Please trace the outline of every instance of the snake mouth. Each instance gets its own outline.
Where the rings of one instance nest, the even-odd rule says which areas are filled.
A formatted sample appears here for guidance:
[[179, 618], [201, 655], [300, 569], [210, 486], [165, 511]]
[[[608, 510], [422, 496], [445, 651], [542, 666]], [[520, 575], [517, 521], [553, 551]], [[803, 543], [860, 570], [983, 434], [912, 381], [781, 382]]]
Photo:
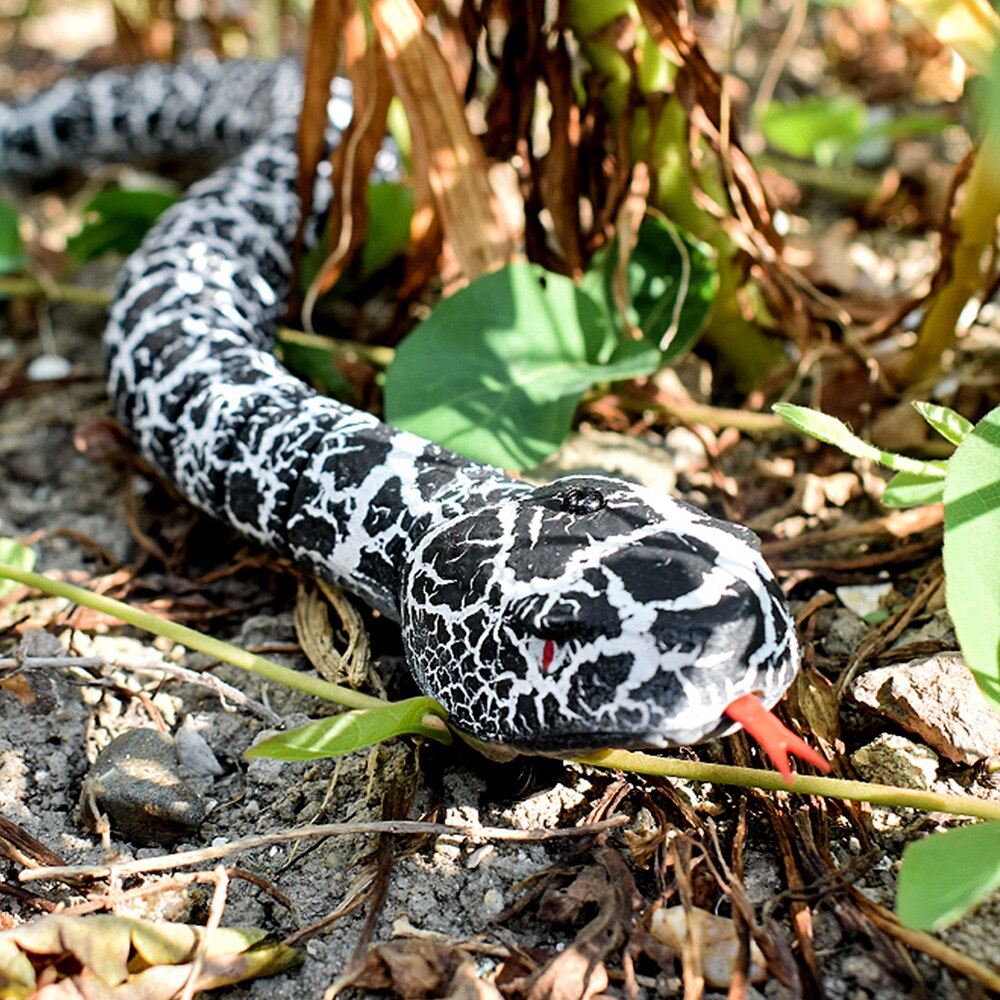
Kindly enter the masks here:
[[[824, 756], [795, 734], [764, 705], [757, 694], [747, 694], [737, 698], [725, 709], [724, 716], [744, 729], [757, 742], [778, 771], [788, 786], [792, 786], [795, 776], [788, 756], [794, 756], [812, 765], [824, 774], [831, 770], [831, 765]], [[527, 745], [486, 741], [462, 730], [460, 726], [455, 728], [463, 740], [491, 759], [505, 761], [518, 755], [568, 757], [587, 754], [622, 746], [621, 733], [602, 734], [591, 732], [581, 733], [579, 741], [570, 733], [562, 733], [548, 740], [535, 738]], [[661, 738], [652, 735], [646, 740], [632, 738], [626, 741], [631, 749], [664, 750], [665, 746]], [[718, 734], [723, 736], [729, 727], [722, 725]]]

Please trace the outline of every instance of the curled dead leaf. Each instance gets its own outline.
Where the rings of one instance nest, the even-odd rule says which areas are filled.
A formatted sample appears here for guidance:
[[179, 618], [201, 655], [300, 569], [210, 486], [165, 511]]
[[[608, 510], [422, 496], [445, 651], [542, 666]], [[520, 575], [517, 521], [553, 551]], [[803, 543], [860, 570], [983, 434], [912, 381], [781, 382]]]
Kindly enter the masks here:
[[[717, 988], [726, 988], [738, 970], [740, 944], [735, 925], [732, 920], [697, 909], [686, 911], [682, 905], [658, 910], [651, 917], [650, 932], [655, 939], [665, 944], [679, 956], [692, 945], [700, 959], [701, 971], [707, 984]], [[767, 976], [765, 958], [756, 943], [750, 941], [750, 966], [746, 977], [751, 982], [762, 982]]]
[[200, 926], [162, 923], [104, 915], [82, 917], [55, 915], [0, 933], [0, 999], [19, 1000], [45, 995], [60, 996], [142, 997], [146, 1000], [169, 1000], [183, 987], [191, 975], [196, 956], [200, 957], [195, 989], [211, 989], [285, 971], [302, 960], [297, 950], [269, 939], [265, 931], [255, 928], [217, 928], [210, 930]]
[[339, 990], [350, 986], [356, 989], [388, 990], [401, 997], [436, 997], [466, 1000], [500, 1000], [500, 994], [493, 985], [479, 978], [474, 961], [464, 952], [452, 945], [430, 940], [397, 940], [371, 948], [361, 968], [337, 982]]

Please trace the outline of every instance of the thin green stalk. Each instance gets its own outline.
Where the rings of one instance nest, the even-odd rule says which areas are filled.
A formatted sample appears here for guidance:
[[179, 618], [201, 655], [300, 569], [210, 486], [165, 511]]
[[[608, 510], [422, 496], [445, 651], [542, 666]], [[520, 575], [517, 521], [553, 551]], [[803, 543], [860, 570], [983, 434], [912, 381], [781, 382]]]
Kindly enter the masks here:
[[[1000, 821], [1000, 803], [976, 798], [823, 777], [796, 776], [789, 786], [777, 772], [660, 757], [635, 751], [607, 750], [565, 758], [579, 763], [640, 774], [669, 777], [866, 802], [878, 806], [910, 808]], [[261, 677], [352, 708], [387, 708], [387, 702], [301, 673], [188, 628], [79, 587], [1, 563], [0, 578], [10, 579], [35, 589], [70, 600], [233, 665]]]
[[109, 291], [53, 282], [41, 282], [32, 276], [1, 276], [0, 281], [0, 296], [11, 297], [41, 297], [51, 302], [64, 302], [104, 309], [110, 305], [111, 299]]
[[679, 778], [773, 791], [783, 791], [853, 801], [863, 801], [875, 806], [918, 809], [927, 812], [939, 812], [1000, 821], [1000, 802], [965, 796], [839, 779], [802, 775], [797, 775], [789, 786], [777, 772], [660, 757], [633, 751], [609, 750], [571, 758], [579, 763], [650, 775]]
[[130, 606], [124, 603], [67, 583], [0, 563], [0, 577], [10, 579], [43, 592], [72, 601], [151, 633], [163, 636], [179, 644], [225, 662], [277, 684], [281, 684], [354, 709], [385, 708], [386, 701], [307, 675], [184, 626]]

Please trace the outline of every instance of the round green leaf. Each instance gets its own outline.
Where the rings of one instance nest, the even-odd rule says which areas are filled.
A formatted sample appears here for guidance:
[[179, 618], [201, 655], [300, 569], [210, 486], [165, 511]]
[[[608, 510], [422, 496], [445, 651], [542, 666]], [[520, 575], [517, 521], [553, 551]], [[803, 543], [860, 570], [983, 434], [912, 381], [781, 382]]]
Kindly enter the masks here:
[[830, 166], [838, 158], [852, 151], [860, 141], [864, 132], [867, 112], [863, 103], [855, 97], [841, 95], [832, 97], [817, 96], [805, 98], [793, 104], [775, 102], [766, 106], [760, 114], [760, 126], [768, 142], [781, 151], [798, 158], [811, 158], [821, 165]]
[[949, 461], [944, 493], [945, 513], [944, 561], [947, 605], [965, 658], [980, 687], [995, 709], [1000, 710], [1000, 411], [1000, 406], [989, 413], [965, 438]]
[[900, 873], [896, 907], [897, 915], [906, 926], [919, 930], [938, 931], [959, 919], [964, 913], [983, 900], [1000, 886], [1000, 822], [988, 822], [950, 830], [910, 844], [905, 850]]
[[[661, 365], [683, 353], [694, 343], [708, 316], [718, 288], [718, 276], [712, 248], [679, 229], [652, 217], [645, 217], [640, 225], [637, 242], [627, 264], [629, 303], [626, 317], [630, 326], [639, 329], [650, 343], [662, 349]], [[621, 337], [625, 332], [614, 293], [614, 280], [619, 261], [618, 244], [616, 240], [606, 252], [597, 257], [584, 277], [583, 286], [608, 311], [609, 325]]]
[[81, 231], [67, 240], [67, 251], [79, 261], [93, 260], [105, 252], [132, 253], [140, 245], [146, 234], [162, 213], [178, 200], [175, 195], [159, 190], [141, 190], [118, 188], [111, 188], [97, 194], [85, 207], [86, 219]]
[[940, 502], [943, 498], [944, 482], [941, 478], [931, 478], [906, 472], [899, 472], [890, 480], [882, 497], [882, 503], [888, 507], [903, 507], [923, 505]]
[[569, 279], [531, 264], [517, 263], [482, 277], [445, 300], [401, 344], [385, 378], [386, 420], [472, 458], [509, 469], [532, 467], [553, 452], [567, 435], [580, 396], [595, 383], [651, 374], [659, 365], [660, 352], [644, 342], [618, 343], [601, 306]]
[[361, 252], [361, 268], [362, 278], [370, 277], [406, 251], [410, 237], [410, 227], [413, 210], [413, 193], [409, 186], [396, 183], [382, 182], [369, 186], [366, 193], [369, 216], [368, 229]]

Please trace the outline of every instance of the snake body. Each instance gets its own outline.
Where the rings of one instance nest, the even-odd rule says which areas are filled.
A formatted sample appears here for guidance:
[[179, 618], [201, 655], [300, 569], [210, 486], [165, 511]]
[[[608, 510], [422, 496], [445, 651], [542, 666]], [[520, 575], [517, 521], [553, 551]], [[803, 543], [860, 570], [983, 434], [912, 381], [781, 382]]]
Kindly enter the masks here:
[[[144, 67], [65, 82], [0, 110], [0, 176], [34, 178], [93, 160], [143, 160], [153, 156], [235, 157], [195, 186], [163, 217], [120, 271], [104, 342], [110, 394], [118, 416], [144, 455], [193, 503], [315, 575], [348, 589], [401, 625], [407, 660], [419, 688], [443, 703], [454, 725], [477, 740], [533, 751], [575, 751], [611, 746], [656, 747], [693, 743], [736, 728], [724, 708], [739, 696], [756, 692], [769, 708], [780, 698], [798, 668], [798, 646], [786, 603], [749, 530], [713, 518], [681, 501], [611, 477], [573, 476], [536, 488], [380, 422], [373, 416], [315, 393], [283, 368], [273, 355], [275, 329], [288, 289], [297, 223], [295, 128], [301, 81], [295, 65], [239, 62]], [[333, 143], [351, 115], [350, 92], [337, 82], [330, 100], [330, 138]], [[320, 176], [318, 205], [329, 199], [329, 182]], [[386, 149], [381, 168], [393, 170], [392, 153]]]

